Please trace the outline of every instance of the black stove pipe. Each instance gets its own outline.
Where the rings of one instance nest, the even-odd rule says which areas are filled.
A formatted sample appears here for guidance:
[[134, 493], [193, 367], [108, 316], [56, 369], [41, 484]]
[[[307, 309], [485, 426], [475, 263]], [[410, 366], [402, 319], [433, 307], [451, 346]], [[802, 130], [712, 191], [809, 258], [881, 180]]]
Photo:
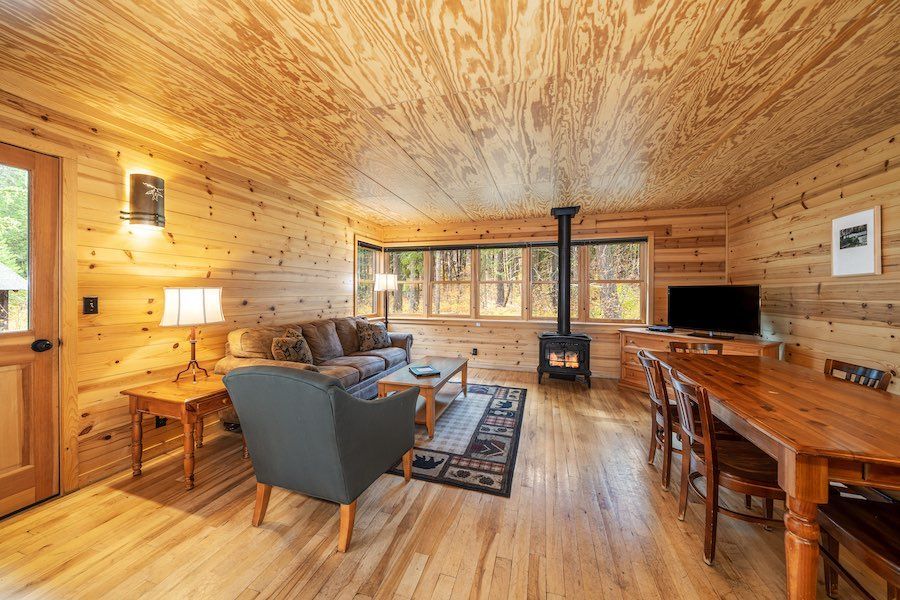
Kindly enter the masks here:
[[571, 262], [571, 219], [580, 210], [580, 206], [553, 208], [550, 213], [558, 220], [558, 305], [557, 334], [562, 335], [570, 335], [570, 288], [571, 274], [570, 270]]

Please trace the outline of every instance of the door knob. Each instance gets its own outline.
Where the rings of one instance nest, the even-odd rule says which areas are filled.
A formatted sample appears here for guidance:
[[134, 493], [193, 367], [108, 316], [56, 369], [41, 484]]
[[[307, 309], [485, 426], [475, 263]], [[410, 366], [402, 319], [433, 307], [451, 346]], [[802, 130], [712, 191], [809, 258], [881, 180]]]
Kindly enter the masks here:
[[49, 350], [53, 348], [53, 344], [50, 340], [44, 339], [39, 339], [34, 341], [31, 345], [31, 349], [36, 352], [44, 352]]

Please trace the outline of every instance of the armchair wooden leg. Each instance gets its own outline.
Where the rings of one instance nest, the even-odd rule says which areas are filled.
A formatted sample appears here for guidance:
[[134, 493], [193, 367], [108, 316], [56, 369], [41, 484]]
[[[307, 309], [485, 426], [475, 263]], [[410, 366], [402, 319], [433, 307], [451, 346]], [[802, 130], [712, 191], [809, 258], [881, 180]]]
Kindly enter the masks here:
[[267, 484], [257, 483], [256, 503], [252, 520], [252, 526], [259, 526], [263, 521], [267, 508], [270, 497], [272, 486]]
[[356, 508], [356, 500], [348, 504], [340, 504], [340, 527], [338, 543], [338, 552], [346, 552], [349, 547], [352, 535]]
[[410, 481], [412, 473], [413, 449], [411, 449], [404, 454], [402, 459], [403, 465], [404, 478], [406, 482]]

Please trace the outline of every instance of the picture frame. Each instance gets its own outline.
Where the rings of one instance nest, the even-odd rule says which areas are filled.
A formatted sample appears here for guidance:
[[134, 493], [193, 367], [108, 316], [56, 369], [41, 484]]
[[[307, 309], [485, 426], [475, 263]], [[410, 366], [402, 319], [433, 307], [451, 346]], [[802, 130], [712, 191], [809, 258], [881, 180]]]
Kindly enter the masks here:
[[869, 209], [837, 218], [832, 221], [832, 276], [839, 277], [882, 274], [881, 241], [881, 224], [880, 205]]

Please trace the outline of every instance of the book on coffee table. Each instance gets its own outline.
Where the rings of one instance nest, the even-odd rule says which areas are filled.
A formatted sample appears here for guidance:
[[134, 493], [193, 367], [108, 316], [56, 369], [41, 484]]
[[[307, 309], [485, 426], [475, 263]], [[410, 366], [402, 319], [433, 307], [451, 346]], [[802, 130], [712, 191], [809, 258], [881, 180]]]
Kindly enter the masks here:
[[435, 376], [440, 375], [440, 371], [434, 368], [430, 365], [424, 365], [422, 366], [412, 366], [408, 368], [410, 372], [417, 377], [424, 377]]

